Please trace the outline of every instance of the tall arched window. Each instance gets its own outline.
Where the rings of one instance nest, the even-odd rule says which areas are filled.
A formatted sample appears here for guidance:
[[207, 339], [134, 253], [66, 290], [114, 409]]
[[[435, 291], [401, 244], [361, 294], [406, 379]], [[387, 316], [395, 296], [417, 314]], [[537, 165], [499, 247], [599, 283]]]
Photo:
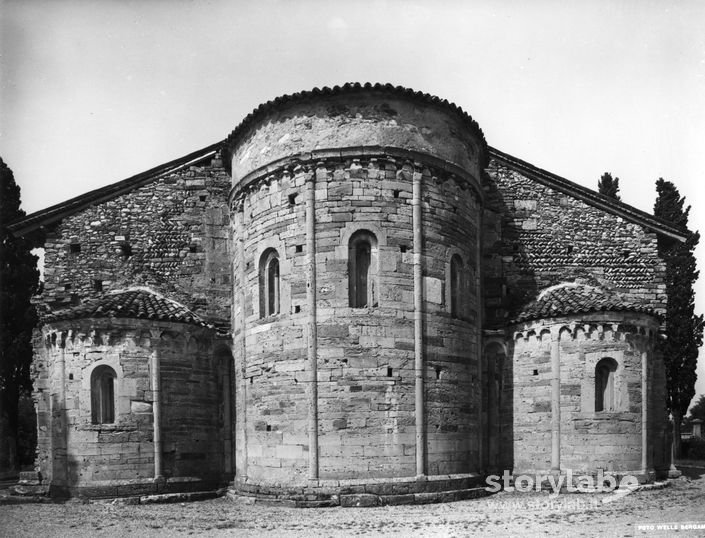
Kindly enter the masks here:
[[94, 369], [91, 375], [91, 416], [93, 424], [110, 424], [115, 422], [115, 387], [116, 373], [110, 366], [102, 365]]
[[374, 307], [378, 305], [376, 297], [376, 257], [377, 241], [375, 235], [368, 231], [362, 230], [352, 235], [349, 242], [348, 261], [349, 283], [349, 307], [356, 308]]
[[260, 287], [260, 318], [263, 318], [280, 313], [280, 267], [278, 253], [273, 249], [268, 249], [263, 254], [260, 261], [259, 281]]
[[617, 362], [611, 358], [603, 358], [597, 364], [595, 370], [595, 412], [616, 411], [615, 392], [615, 373], [617, 369]]
[[451, 257], [450, 268], [450, 312], [452, 317], [460, 319], [463, 306], [464, 289], [463, 280], [463, 263], [461, 258], [457, 253]]

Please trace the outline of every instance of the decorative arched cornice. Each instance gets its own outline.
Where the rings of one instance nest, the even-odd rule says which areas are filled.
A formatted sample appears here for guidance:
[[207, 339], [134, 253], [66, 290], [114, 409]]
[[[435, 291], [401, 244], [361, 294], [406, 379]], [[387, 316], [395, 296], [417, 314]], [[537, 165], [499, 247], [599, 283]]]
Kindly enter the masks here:
[[230, 210], [242, 210], [243, 199], [250, 193], [265, 187], [269, 187], [272, 182], [305, 174], [313, 174], [322, 168], [330, 171], [335, 170], [341, 166], [348, 168], [357, 164], [362, 168], [380, 168], [376, 165], [381, 161], [395, 166], [398, 175], [420, 173], [438, 183], [452, 182], [463, 191], [470, 190], [477, 202], [482, 202], [484, 196], [479, 180], [452, 162], [427, 154], [411, 150], [386, 146], [367, 146], [363, 147], [316, 150], [312, 152], [280, 158], [252, 171], [242, 178], [231, 190], [229, 197]]
[[653, 342], [658, 334], [658, 327], [646, 317], [642, 325], [633, 321], [623, 322], [608, 320], [575, 321], [567, 322], [551, 320], [536, 320], [515, 326], [511, 334], [514, 342], [521, 343], [526, 343], [533, 339], [541, 340], [540, 335], [549, 331], [556, 335], [560, 334], [561, 342], [567, 336], [572, 340], [582, 340], [620, 341], [638, 345], [648, 342]]

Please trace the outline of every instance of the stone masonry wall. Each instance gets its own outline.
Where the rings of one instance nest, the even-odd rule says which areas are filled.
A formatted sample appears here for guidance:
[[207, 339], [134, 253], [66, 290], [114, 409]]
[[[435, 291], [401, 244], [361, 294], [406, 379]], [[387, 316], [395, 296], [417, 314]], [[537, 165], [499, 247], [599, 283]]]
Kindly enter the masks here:
[[[514, 472], [545, 471], [551, 468], [551, 341], [560, 331], [560, 435], [561, 443], [560, 460], [561, 470], [571, 469], [575, 472], [595, 472], [599, 469], [622, 472], [640, 472], [642, 464], [642, 406], [644, 398], [648, 399], [648, 468], [662, 467], [662, 430], [665, 419], [662, 397], [663, 364], [654, 350], [654, 338], [659, 326], [653, 318], [639, 314], [607, 312], [528, 323], [520, 327], [514, 346], [513, 371], [514, 381]], [[615, 409], [608, 411], [595, 411], [595, 369], [598, 362], [607, 356], [617, 362], [614, 385]], [[649, 377], [647, 393], [642, 392], [642, 353], [647, 355]]]
[[506, 373], [512, 373], [513, 401], [512, 417], [513, 465], [515, 475], [518, 471], [551, 469], [551, 370], [550, 347], [550, 329], [539, 332], [534, 331], [526, 342], [521, 337], [514, 342], [513, 354], [505, 364]]
[[[261, 183], [251, 188], [239, 203], [243, 229], [233, 231], [235, 239], [244, 232], [244, 260], [235, 259], [235, 287], [240, 287], [239, 272], [244, 269], [246, 343], [244, 353], [239, 345], [240, 308], [236, 306], [234, 353], [237, 365], [245, 358], [244, 377], [246, 416], [239, 415], [241, 424], [246, 423], [247, 433], [237, 438], [248, 445], [238, 449], [239, 470], [247, 469], [247, 476], [255, 481], [291, 483], [304, 479], [308, 463], [306, 330], [307, 315], [305, 269], [304, 187], [306, 178], [315, 175], [318, 348], [318, 390], [320, 473], [322, 480], [415, 475], [414, 362], [411, 178], [416, 168], [385, 156], [356, 159], [320, 161], [315, 167], [274, 171]], [[426, 384], [429, 474], [468, 472], [477, 468], [478, 410], [475, 395], [479, 393], [477, 354], [477, 233], [479, 206], [470, 188], [463, 188], [445, 172], [426, 168], [417, 170], [423, 175], [424, 276], [425, 288], [427, 380]], [[348, 240], [358, 229], [373, 232], [378, 240], [377, 305], [366, 308], [348, 307]], [[278, 250], [281, 270], [281, 314], [259, 318], [259, 258], [269, 247]], [[459, 254], [464, 262], [467, 291], [463, 319], [450, 319], [445, 288], [451, 254]]]
[[491, 161], [485, 186], [487, 198], [483, 232], [483, 276], [488, 326], [502, 326], [508, 312], [533, 299], [541, 289], [563, 282], [579, 281], [602, 288], [619, 292], [660, 312], [665, 310], [666, 298], [663, 262], [658, 258], [656, 234], [605, 211], [589, 205], [576, 198], [542, 185], [536, 181], [497, 161]]
[[[129, 319], [95, 320], [85, 319], [46, 325], [36, 337], [39, 354], [33, 363], [38, 421], [38, 463], [44, 480], [60, 491], [102, 496], [128, 495], [154, 491], [153, 399], [150, 358], [156, 347], [160, 357], [162, 388], [162, 428], [165, 479], [177, 479], [187, 477], [215, 481], [222, 476], [222, 425], [218, 423], [218, 393], [215, 389], [217, 372], [213, 371], [209, 331], [178, 324]], [[91, 417], [91, 372], [100, 365], [110, 366], [117, 374], [115, 385], [115, 422], [111, 424], [93, 424]], [[61, 355], [66, 365], [61, 373]], [[65, 389], [59, 388], [63, 376]]]
[[192, 334], [188, 331], [177, 332], [169, 330], [162, 333], [159, 342], [161, 369], [162, 412], [163, 470], [165, 478], [184, 477], [199, 478], [214, 483], [222, 482], [224, 477], [223, 428], [221, 409], [222, 390], [218, 390], [218, 378], [224, 377], [212, 352], [214, 346], [212, 336], [208, 332]]
[[312, 95], [307, 98], [294, 98], [270, 108], [253, 126], [239, 135], [233, 148], [231, 170], [235, 183], [253, 171], [281, 159], [321, 149], [340, 150], [345, 148], [388, 147], [419, 150], [429, 157], [453, 163], [479, 179], [480, 163], [484, 161], [484, 141], [479, 139], [478, 133], [469, 131], [466, 117], [443, 106], [433, 105], [413, 98], [384, 91], [371, 91], [366, 93], [344, 92], [334, 95]]
[[45, 245], [45, 287], [39, 300], [54, 309], [69, 306], [106, 291], [138, 285], [148, 286], [182, 303], [206, 320], [221, 325], [229, 325], [230, 314], [231, 272], [228, 250], [228, 215], [226, 199], [230, 184], [230, 177], [216, 158], [167, 175], [111, 200], [100, 203], [67, 217], [48, 233]]
[[[236, 242], [243, 240], [245, 256], [241, 256], [237, 246], [233, 248], [235, 300], [233, 332], [236, 386], [240, 388], [236, 412], [236, 473], [257, 481], [273, 478], [290, 482], [306, 476], [308, 439], [306, 431], [307, 413], [305, 358], [306, 352], [304, 303], [306, 295], [304, 238], [303, 177], [288, 173], [251, 193], [244, 202], [239, 226], [235, 225], [233, 233]], [[280, 268], [280, 314], [260, 318], [259, 262], [266, 250], [274, 248], [278, 252]], [[241, 331], [244, 320], [246, 332]], [[244, 304], [239, 299], [242, 293]]]
[[648, 399], [649, 454], [648, 459], [652, 464], [657, 473], [668, 471], [671, 462], [670, 425], [666, 408], [667, 380], [663, 356], [657, 353], [651, 357], [648, 366], [648, 381], [650, 389], [650, 395]]
[[[309, 454], [307, 384], [309, 380], [307, 327], [309, 322], [306, 274], [305, 183], [315, 179], [315, 236], [319, 477], [324, 480], [412, 476], [416, 474], [414, 379], [414, 309], [412, 208], [410, 201], [414, 173], [422, 177], [424, 326], [426, 373], [427, 466], [429, 474], [470, 472], [478, 467], [479, 433], [478, 294], [478, 247], [479, 203], [472, 191], [478, 184], [486, 147], [480, 131], [458, 110], [393, 89], [345, 89], [300, 94], [263, 106], [227, 141], [233, 181], [234, 322], [234, 353], [238, 386], [242, 387], [239, 398], [237, 444], [238, 472], [257, 482], [294, 484], [307, 478]], [[349, 307], [348, 262], [350, 238], [360, 230], [373, 234], [373, 301], [366, 308]], [[259, 318], [259, 264], [268, 248], [278, 252], [281, 273], [280, 314]], [[450, 319], [447, 293], [451, 258], [455, 253], [463, 259], [463, 311], [459, 319]]]

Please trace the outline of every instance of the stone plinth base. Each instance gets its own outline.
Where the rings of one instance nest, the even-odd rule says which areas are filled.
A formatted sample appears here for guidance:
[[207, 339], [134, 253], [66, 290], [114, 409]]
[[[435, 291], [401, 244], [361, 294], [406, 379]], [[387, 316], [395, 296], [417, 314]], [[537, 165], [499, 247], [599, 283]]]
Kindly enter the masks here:
[[251, 483], [246, 479], [236, 479], [227, 495], [232, 498], [240, 498], [250, 502], [269, 504], [278, 504], [295, 507], [321, 507], [332, 506], [355, 507], [410, 504], [422, 504], [470, 499], [488, 495], [484, 476], [475, 474], [392, 478], [376, 480], [314, 480], [305, 485], [295, 486], [282, 486]]
[[208, 491], [214, 491], [224, 485], [221, 481], [213, 479], [204, 479], [196, 477], [177, 477], [166, 479], [160, 478], [158, 479], [114, 480], [106, 481], [100, 481], [83, 485], [70, 486], [51, 484], [49, 488], [51, 497], [58, 498], [81, 497], [79, 498], [96, 499], [134, 497]]

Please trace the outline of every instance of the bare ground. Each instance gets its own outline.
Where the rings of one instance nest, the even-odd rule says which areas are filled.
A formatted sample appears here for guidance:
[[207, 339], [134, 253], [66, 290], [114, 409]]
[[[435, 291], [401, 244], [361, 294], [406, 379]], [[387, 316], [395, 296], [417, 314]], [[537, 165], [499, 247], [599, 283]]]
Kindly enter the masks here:
[[[488, 498], [443, 504], [366, 508], [340, 508], [302, 509], [254, 504], [222, 498], [203, 502], [151, 505], [126, 505], [114, 503], [83, 503], [0, 505], [0, 536], [36, 537], [125, 536], [135, 537], [201, 535], [250, 537], [259, 536], [307, 537], [314, 536], [473, 536], [673, 536], [705, 536], [705, 528], [691, 530], [679, 528], [686, 523], [699, 523], [705, 527], [705, 469], [685, 469], [687, 477], [672, 481], [668, 488], [636, 492], [604, 503], [609, 494], [563, 494], [551, 500], [545, 492], [520, 493], [501, 492]], [[659, 530], [656, 526], [665, 524], [679, 527]], [[653, 529], [643, 527], [654, 524]]]

